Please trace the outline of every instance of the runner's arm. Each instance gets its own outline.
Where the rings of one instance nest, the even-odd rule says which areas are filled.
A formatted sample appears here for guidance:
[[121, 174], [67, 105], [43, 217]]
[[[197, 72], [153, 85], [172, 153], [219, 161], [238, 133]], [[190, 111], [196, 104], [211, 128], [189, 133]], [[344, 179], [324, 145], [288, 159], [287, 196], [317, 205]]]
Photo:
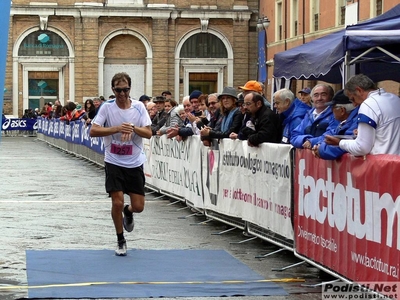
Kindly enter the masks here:
[[117, 126], [107, 127], [103, 127], [95, 123], [91, 125], [90, 133], [89, 133], [91, 137], [102, 137], [111, 135], [117, 133], [122, 133], [129, 134], [133, 132], [133, 128], [131, 124], [129, 123], [122, 123], [121, 125]]
[[150, 124], [149, 126], [137, 127], [139, 126], [134, 126], [133, 132], [140, 136], [141, 137], [149, 139], [152, 137], [152, 132]]

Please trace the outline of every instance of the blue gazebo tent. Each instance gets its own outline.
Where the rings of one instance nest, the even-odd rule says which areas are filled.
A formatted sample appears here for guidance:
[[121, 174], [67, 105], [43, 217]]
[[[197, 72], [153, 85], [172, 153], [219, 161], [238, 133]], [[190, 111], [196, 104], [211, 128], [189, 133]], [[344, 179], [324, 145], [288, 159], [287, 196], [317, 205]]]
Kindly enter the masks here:
[[[353, 73], [364, 73], [376, 81], [389, 80], [400, 81], [399, 63], [400, 59], [400, 4], [385, 13], [377, 17], [356, 25], [350, 26], [344, 29], [275, 55], [274, 60], [274, 78], [278, 80], [305, 79], [320, 80], [332, 83], [343, 83]], [[352, 70], [350, 66], [356, 66]]]

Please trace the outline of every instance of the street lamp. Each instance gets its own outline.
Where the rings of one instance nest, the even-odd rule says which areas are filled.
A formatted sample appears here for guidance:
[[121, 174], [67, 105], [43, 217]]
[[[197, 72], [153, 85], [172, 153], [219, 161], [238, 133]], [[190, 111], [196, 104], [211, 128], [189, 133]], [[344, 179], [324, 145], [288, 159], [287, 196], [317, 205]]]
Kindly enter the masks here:
[[258, 60], [258, 68], [257, 72], [258, 78], [257, 80], [264, 83], [268, 77], [267, 72], [266, 59], [267, 61], [267, 29], [270, 25], [270, 21], [267, 17], [263, 16], [264, 17], [258, 19], [257, 26], [258, 32], [259, 30], [258, 37], [258, 47], [259, 51]]
[[270, 20], [266, 17], [261, 17], [263, 18], [259, 18], [257, 24], [257, 29], [261, 31], [262, 30], [267, 30], [267, 28], [268, 28], [270, 24]]

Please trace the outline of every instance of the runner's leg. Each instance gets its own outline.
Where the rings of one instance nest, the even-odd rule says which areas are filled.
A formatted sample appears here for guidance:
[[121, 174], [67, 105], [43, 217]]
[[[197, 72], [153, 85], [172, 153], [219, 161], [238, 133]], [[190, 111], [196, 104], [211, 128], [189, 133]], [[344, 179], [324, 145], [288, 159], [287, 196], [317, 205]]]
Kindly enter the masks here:
[[122, 214], [124, 206], [124, 196], [122, 191], [114, 191], [116, 192], [111, 192], [112, 204], [112, 208], [111, 213], [114, 224], [116, 231], [117, 234], [123, 233], [123, 218]]

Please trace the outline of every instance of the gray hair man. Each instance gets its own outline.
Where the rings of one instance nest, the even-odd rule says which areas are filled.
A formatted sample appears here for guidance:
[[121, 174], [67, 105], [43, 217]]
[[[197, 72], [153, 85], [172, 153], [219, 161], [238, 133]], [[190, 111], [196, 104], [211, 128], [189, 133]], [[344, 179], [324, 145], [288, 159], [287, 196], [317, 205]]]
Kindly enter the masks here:
[[297, 98], [295, 96], [291, 90], [285, 88], [277, 91], [273, 94], [273, 103], [276, 111], [281, 117], [283, 130], [282, 139], [282, 143], [290, 143], [291, 135], [294, 130], [301, 122], [306, 114], [310, 109], [310, 107]]
[[400, 99], [397, 95], [387, 92], [382, 88], [378, 88], [376, 84], [368, 77], [362, 74], [358, 74], [349, 79], [344, 88], [345, 93], [354, 104], [360, 105], [358, 119], [357, 138], [353, 140], [341, 140], [336, 137], [328, 136], [326, 141], [331, 145], [339, 145], [340, 148], [356, 156], [360, 156], [368, 154], [395, 154], [400, 155], [400, 144], [398, 141], [398, 134], [400, 127]]
[[338, 122], [334, 117], [331, 109], [326, 104], [331, 101], [334, 95], [334, 90], [329, 84], [317, 84], [311, 92], [314, 105], [314, 108], [307, 113], [302, 121], [292, 132], [290, 142], [294, 147], [299, 148], [310, 149], [324, 140], [326, 134], [334, 130], [337, 126]]

